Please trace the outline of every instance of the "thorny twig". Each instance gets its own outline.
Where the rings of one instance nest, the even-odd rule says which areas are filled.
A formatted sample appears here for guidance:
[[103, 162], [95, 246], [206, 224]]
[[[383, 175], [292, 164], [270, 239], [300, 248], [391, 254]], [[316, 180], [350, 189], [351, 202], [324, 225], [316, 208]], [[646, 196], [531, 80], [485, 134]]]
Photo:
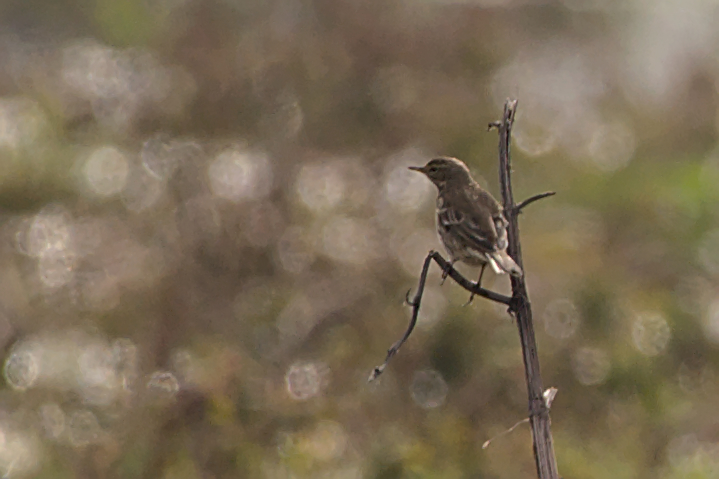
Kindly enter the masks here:
[[413, 308], [412, 315], [408, 326], [402, 337], [391, 346], [387, 352], [386, 358], [383, 364], [374, 368], [369, 378], [369, 381], [376, 379], [384, 370], [391, 359], [409, 337], [413, 330], [416, 324], [426, 283], [426, 278], [432, 261], [434, 260], [445, 273], [466, 290], [474, 294], [505, 305], [511, 309], [513, 302], [512, 298], [483, 288], [463, 276], [447, 261], [437, 251], [430, 251], [424, 261], [423, 266], [418, 285], [418, 288], [413, 299], [409, 298], [411, 290], [406, 293], [405, 302]]

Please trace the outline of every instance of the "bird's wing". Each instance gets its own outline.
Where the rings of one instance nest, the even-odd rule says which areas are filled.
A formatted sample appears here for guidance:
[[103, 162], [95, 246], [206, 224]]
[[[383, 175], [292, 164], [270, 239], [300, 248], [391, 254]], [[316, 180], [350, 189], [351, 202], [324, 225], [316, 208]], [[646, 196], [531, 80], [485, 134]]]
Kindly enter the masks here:
[[472, 214], [468, 214], [461, 209], [450, 205], [446, 205], [438, 211], [438, 221], [440, 226], [450, 233], [455, 235], [466, 243], [468, 247], [484, 252], [491, 252], [496, 250], [496, 244], [497, 234], [492, 223], [483, 222], [479, 220], [480, 215]]

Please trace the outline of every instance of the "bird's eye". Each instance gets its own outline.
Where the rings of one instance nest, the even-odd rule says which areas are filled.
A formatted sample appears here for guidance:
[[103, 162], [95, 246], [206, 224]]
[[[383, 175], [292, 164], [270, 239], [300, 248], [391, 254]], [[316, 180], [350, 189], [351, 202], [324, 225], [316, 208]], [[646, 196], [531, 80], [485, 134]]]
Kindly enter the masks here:
[[430, 167], [428, 171], [434, 173], [438, 171], [438, 168], [433, 166], [434, 167]]

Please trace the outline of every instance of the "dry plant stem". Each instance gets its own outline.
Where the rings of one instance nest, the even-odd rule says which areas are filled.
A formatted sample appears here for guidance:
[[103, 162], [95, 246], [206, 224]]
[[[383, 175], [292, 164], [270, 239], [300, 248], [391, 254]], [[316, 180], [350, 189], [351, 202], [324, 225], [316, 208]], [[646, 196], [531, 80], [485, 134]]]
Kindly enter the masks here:
[[407, 292], [405, 299], [408, 305], [413, 308], [412, 315], [408, 326], [402, 337], [391, 346], [387, 352], [386, 358], [383, 364], [374, 368], [369, 378], [369, 382], [375, 379], [382, 373], [393, 356], [398, 352], [400, 348], [409, 337], [413, 330], [416, 324], [425, 287], [427, 275], [432, 261], [435, 261], [445, 273], [466, 290], [475, 295], [481, 296], [490, 300], [506, 305], [511, 308], [512, 302], [512, 298], [480, 287], [477, 283], [472, 282], [463, 276], [447, 261], [437, 251], [430, 251], [424, 261], [423, 266], [418, 285], [414, 298], [410, 300], [409, 295], [411, 290]]
[[[512, 309], [515, 315], [522, 348], [529, 403], [528, 407], [534, 445], [535, 460], [539, 479], [558, 479], [558, 475], [550, 427], [549, 409], [545, 404], [531, 309], [527, 293], [524, 277], [511, 277], [513, 295], [512, 302]], [[510, 150], [511, 133], [517, 105], [517, 100], [506, 100], [502, 121], [489, 125], [499, 128], [499, 156], [500, 168], [499, 175], [502, 200], [508, 222], [508, 253], [522, 269], [523, 267], [517, 217], [522, 207], [530, 203], [531, 198], [515, 206], [511, 185], [511, 173]]]
[[[406, 302], [413, 308], [411, 320], [404, 334], [388, 351], [384, 363], [373, 370], [369, 378], [370, 381], [378, 377], [384, 370], [391, 359], [409, 337], [416, 324], [429, 268], [433, 260], [441, 267], [444, 272], [467, 291], [508, 306], [509, 312], [515, 315], [521, 342], [529, 402], [528, 409], [533, 438], [535, 459], [539, 479], [558, 479], [558, 475], [550, 427], [549, 409], [544, 400], [535, 335], [533, 327], [532, 314], [524, 277], [511, 277], [511, 281], [513, 294], [511, 298], [485, 289], [463, 277], [438, 252], [430, 251], [424, 262], [416, 294], [411, 301], [407, 292]], [[510, 136], [517, 105], [517, 100], [507, 100], [502, 121], [491, 123], [488, 128], [497, 128], [499, 132], [500, 185], [503, 204], [508, 225], [508, 253], [523, 270], [523, 266], [517, 218], [523, 208], [540, 199], [552, 196], [554, 192], [543, 193], [529, 198], [518, 204], [514, 203], [511, 185]]]

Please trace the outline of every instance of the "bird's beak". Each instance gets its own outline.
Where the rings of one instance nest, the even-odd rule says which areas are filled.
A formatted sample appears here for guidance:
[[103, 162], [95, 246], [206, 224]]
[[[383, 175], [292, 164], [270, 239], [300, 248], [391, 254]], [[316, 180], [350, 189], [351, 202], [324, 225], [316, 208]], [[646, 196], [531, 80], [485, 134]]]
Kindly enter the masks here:
[[417, 171], [423, 173], [424, 173], [424, 167], [411, 166], [407, 168], [411, 169], [409, 170]]

